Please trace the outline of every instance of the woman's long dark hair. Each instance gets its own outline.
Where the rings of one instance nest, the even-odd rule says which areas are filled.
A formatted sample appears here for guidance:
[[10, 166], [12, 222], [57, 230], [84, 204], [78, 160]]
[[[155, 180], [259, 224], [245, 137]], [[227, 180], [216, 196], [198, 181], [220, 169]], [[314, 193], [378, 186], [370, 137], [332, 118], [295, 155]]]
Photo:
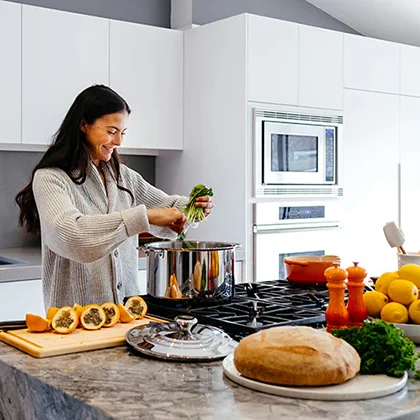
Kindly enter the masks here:
[[[131, 110], [124, 99], [109, 87], [102, 85], [94, 85], [81, 92], [77, 97], [67, 113], [50, 146], [33, 171], [30, 183], [16, 195], [15, 201], [20, 208], [19, 225], [25, 227], [28, 233], [36, 234], [40, 233], [40, 220], [33, 193], [33, 181], [35, 172], [42, 168], [59, 168], [65, 171], [75, 184], [84, 184], [89, 170], [91, 158], [88, 144], [84, 132], [80, 129], [82, 122], [92, 124], [99, 118], [105, 115], [124, 111], [130, 114]], [[110, 162], [113, 171], [116, 179], [118, 188], [128, 192], [134, 201], [133, 193], [119, 184], [120, 178], [120, 161], [118, 153], [114, 149]]]

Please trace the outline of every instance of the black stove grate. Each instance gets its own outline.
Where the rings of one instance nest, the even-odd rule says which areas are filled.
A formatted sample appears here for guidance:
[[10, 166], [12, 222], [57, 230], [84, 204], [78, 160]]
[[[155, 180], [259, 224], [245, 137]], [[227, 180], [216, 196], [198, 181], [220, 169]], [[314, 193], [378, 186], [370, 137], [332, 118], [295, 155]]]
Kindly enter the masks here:
[[231, 301], [226, 303], [202, 307], [192, 307], [186, 306], [181, 302], [158, 300], [148, 296], [143, 296], [148, 304], [150, 314], [171, 319], [181, 314], [188, 314], [197, 318], [199, 322], [219, 327], [238, 339], [263, 329], [279, 326], [292, 325], [307, 325], [318, 327], [325, 325], [325, 312], [328, 302], [328, 291], [326, 287], [322, 288], [309, 287], [309, 288], [298, 287], [286, 281], [278, 280], [258, 283], [248, 283], [235, 285], [235, 296]]
[[[231, 301], [226, 303], [202, 307], [195, 307], [187, 306], [179, 301], [168, 301], [161, 299], [155, 299], [149, 296], [144, 296], [149, 308], [147, 312], [153, 315], [171, 319], [181, 314], [188, 314], [197, 318], [200, 323], [211, 325], [221, 328], [238, 340], [243, 337], [263, 329], [279, 326], [294, 325], [304, 325], [319, 328], [325, 326], [325, 311], [328, 305], [329, 296], [327, 286], [299, 286], [284, 280], [277, 280], [258, 283], [244, 283], [236, 285], [234, 290], [235, 294]], [[373, 290], [369, 286], [365, 286], [369, 290]]]

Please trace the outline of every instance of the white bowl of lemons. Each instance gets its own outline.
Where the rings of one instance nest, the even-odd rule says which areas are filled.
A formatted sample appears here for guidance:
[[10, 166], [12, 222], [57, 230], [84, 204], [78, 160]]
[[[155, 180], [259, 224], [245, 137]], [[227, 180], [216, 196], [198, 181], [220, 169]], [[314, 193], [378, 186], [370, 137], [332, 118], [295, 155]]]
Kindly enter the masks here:
[[375, 283], [375, 291], [366, 292], [363, 297], [370, 317], [379, 318], [385, 321], [396, 325], [404, 331], [404, 335], [416, 343], [420, 343], [420, 266], [416, 264], [405, 264], [396, 271], [383, 273]]
[[414, 324], [403, 324], [395, 323], [395, 325], [399, 328], [404, 331], [404, 336], [408, 338], [414, 342], [415, 343], [420, 343], [420, 325]]

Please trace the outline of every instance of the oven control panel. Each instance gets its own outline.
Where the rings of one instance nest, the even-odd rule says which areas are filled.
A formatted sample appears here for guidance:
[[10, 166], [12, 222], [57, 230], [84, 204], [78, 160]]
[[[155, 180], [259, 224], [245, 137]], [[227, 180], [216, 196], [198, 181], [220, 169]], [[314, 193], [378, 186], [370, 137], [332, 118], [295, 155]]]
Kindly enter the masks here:
[[331, 199], [333, 200], [304, 201], [274, 202], [254, 203], [254, 230], [264, 230], [272, 228], [277, 229], [285, 229], [302, 227], [315, 228], [318, 226], [327, 227], [337, 227], [341, 226], [343, 209], [343, 199]]
[[310, 219], [316, 219], [325, 218], [325, 206], [287, 206], [283, 207], [279, 207], [279, 220], [289, 220]]

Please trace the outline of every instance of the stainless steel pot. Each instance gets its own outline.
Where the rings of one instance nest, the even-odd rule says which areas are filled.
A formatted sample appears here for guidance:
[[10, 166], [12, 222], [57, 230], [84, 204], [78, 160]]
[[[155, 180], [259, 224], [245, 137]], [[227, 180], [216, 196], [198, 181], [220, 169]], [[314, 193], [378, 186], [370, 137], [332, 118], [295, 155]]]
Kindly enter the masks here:
[[146, 253], [148, 257], [148, 275], [147, 290], [149, 295], [158, 298], [176, 301], [194, 301], [217, 302], [229, 300], [233, 295], [233, 291], [235, 280], [235, 249], [239, 244], [233, 243], [195, 241], [169, 241], [146, 244]]

